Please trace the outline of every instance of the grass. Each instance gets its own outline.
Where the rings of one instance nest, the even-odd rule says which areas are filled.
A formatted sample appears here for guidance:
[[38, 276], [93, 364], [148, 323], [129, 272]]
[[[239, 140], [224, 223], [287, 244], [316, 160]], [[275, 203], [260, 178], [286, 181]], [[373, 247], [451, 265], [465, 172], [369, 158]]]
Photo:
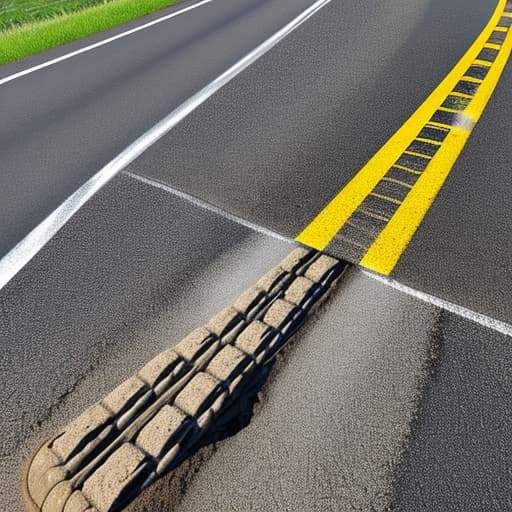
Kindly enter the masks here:
[[0, 65], [9, 63], [34, 54], [107, 29], [174, 4], [180, 0], [16, 0], [8, 0], [0, 4]]

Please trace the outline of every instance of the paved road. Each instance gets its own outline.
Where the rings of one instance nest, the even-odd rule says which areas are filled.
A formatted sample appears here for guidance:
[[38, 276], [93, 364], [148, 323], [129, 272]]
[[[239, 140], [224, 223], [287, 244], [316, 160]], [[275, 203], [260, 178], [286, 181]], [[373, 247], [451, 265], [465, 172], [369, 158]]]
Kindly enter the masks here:
[[[21, 510], [20, 477], [24, 461], [36, 445], [166, 347], [171, 346], [233, 299], [290, 250], [291, 242], [253, 230], [217, 212], [137, 178], [137, 174], [191, 194], [234, 214], [293, 238], [384, 143], [454, 65], [491, 16], [495, 1], [373, 1], [370, 16], [356, 0], [334, 1], [208, 101], [132, 165], [95, 196], [0, 293], [0, 358], [1, 505], [7, 510]], [[223, 444], [188, 486], [181, 510], [197, 510], [207, 492], [212, 504], [234, 511], [251, 504], [255, 510], [344, 510], [395, 507], [400, 510], [464, 510], [509, 510], [510, 462], [506, 448], [510, 443], [510, 338], [393, 289], [354, 269], [267, 384], [265, 407], [248, 428]], [[186, 15], [0, 87], [0, 114], [11, 121], [0, 126], [1, 216], [11, 220], [0, 227], [0, 250], [3, 254], [99, 168], [163, 115], [300, 12], [310, 2], [217, 0]], [[508, 147], [509, 66], [454, 170], [392, 276], [402, 282], [508, 322], [512, 319], [510, 301]], [[59, 49], [0, 70], [1, 77], [64, 51]]]
[[[353, 268], [326, 304], [305, 327], [283, 363], [278, 364], [265, 388], [263, 408], [248, 428], [220, 444], [216, 452], [187, 485], [185, 497], [176, 510], [199, 510], [207, 499], [212, 509], [243, 510], [250, 504], [254, 510], [354, 510], [385, 510], [392, 503], [404, 510], [456, 510], [462, 499], [478, 510], [506, 510], [510, 491], [507, 423], [512, 385], [506, 369], [511, 356], [510, 339], [382, 284]], [[234, 299], [291, 250], [292, 244], [262, 234], [157, 187], [124, 173], [101, 191], [63, 229], [0, 293], [0, 330], [4, 355], [0, 369], [2, 453], [0, 495], [5, 510], [21, 510], [20, 476], [26, 459], [39, 443], [90, 404], [104, 396], [156, 354], [169, 347]], [[133, 510], [142, 510], [151, 502], [155, 511], [168, 501], [168, 480], [164, 480], [134, 504]], [[422, 509], [421, 489], [437, 507]], [[467, 478], [476, 483], [468, 496]]]
[[[227, 210], [294, 238], [417, 108], [455, 64], [489, 20], [496, 2], [444, 2], [435, 0], [427, 3], [403, 2], [374, 2], [374, 16], [368, 18], [357, 2], [333, 2], [205, 104], [131, 166], [132, 170], [165, 182], [218, 205]], [[511, 73], [509, 65], [489, 106], [430, 213], [391, 276], [399, 281], [506, 322], [512, 321], [512, 269], [508, 263], [510, 214], [506, 205], [511, 201], [507, 165], [509, 159], [507, 117], [510, 92], [506, 82]], [[352, 260], [351, 254], [328, 246], [334, 254]]]
[[[106, 45], [0, 86], [0, 118], [10, 121], [0, 124], [0, 189], [1, 193], [0, 216], [10, 222], [2, 222], [0, 229], [0, 252], [2, 256], [18, 242], [81, 185], [134, 140], [172, 110], [296, 16], [310, 4], [310, 0], [283, 2], [276, 0], [217, 0], [184, 14]], [[123, 27], [0, 69], [1, 78], [142, 23], [138, 21]], [[174, 10], [173, 8], [148, 18], [153, 19]]]
[[174, 345], [196, 327], [204, 324], [221, 308], [231, 304], [246, 289], [290, 251], [292, 244], [262, 235], [233, 221], [128, 176], [119, 176], [90, 202], [0, 293], [0, 336], [2, 351], [0, 362], [0, 426], [1, 446], [0, 471], [3, 476], [0, 486], [0, 502], [2, 510], [20, 510], [21, 473], [25, 460], [39, 443], [89, 404], [98, 400], [162, 350]]
[[[356, 0], [330, 3], [257, 62], [211, 98], [131, 166], [131, 170], [197, 196], [235, 214], [294, 238], [315, 216], [416, 109], [456, 63], [488, 21], [496, 5], [494, 1], [414, 2], [400, 0], [372, 2], [371, 16]], [[312, 3], [306, 0], [295, 2], [217, 0], [158, 25], [1, 86], [1, 114], [11, 121], [0, 126], [1, 212], [9, 221], [0, 227], [0, 253], [6, 253], [81, 184], [153, 124]], [[392, 274], [397, 280], [505, 322], [512, 321], [511, 295], [512, 269], [507, 263], [510, 190], [507, 184], [508, 149], [506, 107], [509, 103], [508, 68], [488, 109], [429, 215]], [[87, 43], [76, 43], [1, 69], [1, 77]], [[328, 247], [336, 255], [355, 261], [349, 251]]]

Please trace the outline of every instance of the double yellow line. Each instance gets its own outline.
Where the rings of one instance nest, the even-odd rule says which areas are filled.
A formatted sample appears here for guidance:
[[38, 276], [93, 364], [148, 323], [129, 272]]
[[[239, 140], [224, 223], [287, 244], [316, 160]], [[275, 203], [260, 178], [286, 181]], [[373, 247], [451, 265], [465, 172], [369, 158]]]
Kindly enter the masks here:
[[[335, 237], [343, 238], [343, 227], [357, 225], [354, 220], [366, 215], [369, 221], [376, 219], [375, 228], [378, 232], [359, 260], [360, 265], [388, 275], [393, 269], [422, 221], [467, 141], [474, 125], [479, 119], [498, 82], [512, 50], [512, 1], [500, 0], [492, 17], [480, 35], [453, 69], [418, 109], [390, 139], [300, 234], [297, 241], [319, 250], [324, 250]], [[377, 199], [385, 205], [387, 201], [393, 213], [379, 211], [378, 207], [370, 211], [362, 203], [369, 198]], [[390, 184], [397, 188], [404, 186], [403, 192], [398, 199], [379, 192]], [[406, 183], [395, 176], [401, 172], [410, 174], [411, 180]], [[358, 246], [357, 240], [351, 242]]]

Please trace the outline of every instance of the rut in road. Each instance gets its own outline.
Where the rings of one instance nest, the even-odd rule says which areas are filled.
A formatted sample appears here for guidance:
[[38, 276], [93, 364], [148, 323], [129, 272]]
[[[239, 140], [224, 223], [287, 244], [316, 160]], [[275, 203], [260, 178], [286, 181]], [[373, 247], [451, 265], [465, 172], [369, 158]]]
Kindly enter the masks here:
[[32, 509], [44, 512], [114, 512], [122, 509], [157, 479], [177, 467], [201, 447], [235, 433], [249, 423], [255, 396], [265, 381], [275, 357], [348, 267], [347, 263], [309, 249], [297, 248], [237, 299], [234, 305], [221, 311], [210, 320], [206, 326], [197, 328], [178, 344], [157, 356], [132, 377], [121, 384], [102, 400], [85, 411], [39, 449], [30, 464], [25, 483], [25, 490]]

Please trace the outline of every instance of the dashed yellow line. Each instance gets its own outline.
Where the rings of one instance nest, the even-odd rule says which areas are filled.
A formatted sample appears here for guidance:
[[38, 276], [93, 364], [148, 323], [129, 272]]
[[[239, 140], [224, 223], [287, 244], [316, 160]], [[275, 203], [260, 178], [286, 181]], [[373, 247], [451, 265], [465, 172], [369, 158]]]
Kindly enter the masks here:
[[[486, 27], [453, 69], [417, 110], [338, 194], [297, 237], [297, 241], [323, 251], [367, 196], [377, 195], [372, 191], [392, 167], [417, 175], [417, 180], [388, 222], [360, 260], [359, 264], [385, 274], [391, 272], [419, 226], [467, 141], [473, 126], [479, 119], [502, 73], [512, 49], [512, 29], [497, 27], [506, 4], [506, 0], [499, 0], [497, 7]], [[421, 172], [395, 163], [407, 149], [414, 139], [434, 144], [440, 147]], [[483, 80], [465, 76], [468, 69], [479, 62], [477, 58], [483, 48], [492, 48], [499, 51], [495, 61], [484, 65], [490, 69]], [[460, 111], [440, 107], [450, 94], [471, 99], [466, 108]], [[427, 125], [444, 129], [448, 133], [442, 142], [423, 138], [420, 133]], [[452, 91], [461, 80], [478, 86], [476, 93], [467, 94]], [[489, 43], [488, 40], [495, 29], [507, 33], [502, 44]], [[455, 121], [441, 119], [437, 122], [431, 121], [432, 116], [439, 110], [455, 117]]]

